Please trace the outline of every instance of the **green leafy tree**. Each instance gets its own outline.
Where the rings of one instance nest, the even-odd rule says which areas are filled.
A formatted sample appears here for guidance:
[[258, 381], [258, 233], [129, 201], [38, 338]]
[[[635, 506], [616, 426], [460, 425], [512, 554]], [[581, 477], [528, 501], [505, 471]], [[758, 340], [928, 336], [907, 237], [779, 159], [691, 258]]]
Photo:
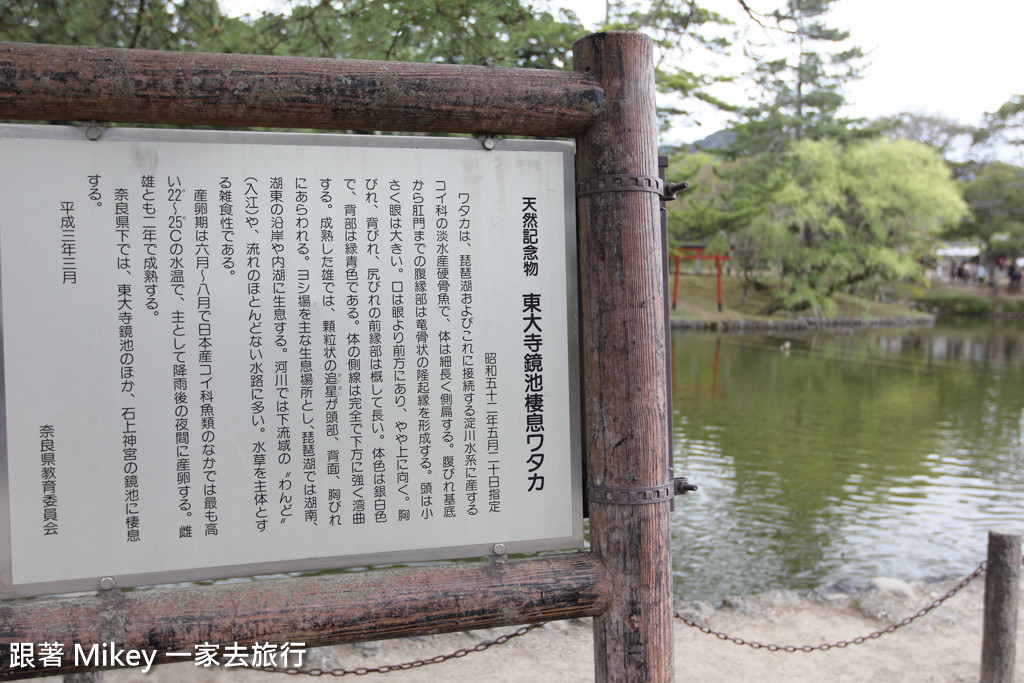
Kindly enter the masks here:
[[946, 231], [945, 236], [949, 239], [966, 239], [979, 242], [982, 247], [982, 257], [987, 263], [994, 295], [996, 291], [995, 263], [1002, 256], [1015, 258], [1024, 252], [1024, 168], [1001, 162], [994, 162], [981, 167], [977, 174], [963, 184], [963, 194], [971, 213], [960, 223]]
[[411, 0], [399, 3], [381, 3], [374, 0], [336, 0], [332, 2], [296, 3], [289, 13], [265, 13], [254, 22], [254, 39], [258, 50], [265, 53], [323, 57], [535, 67], [540, 68], [565, 68], [570, 63], [566, 56], [573, 41], [584, 32], [580, 23], [567, 19], [557, 20], [548, 12], [536, 12], [518, 0], [488, 0], [476, 2], [438, 2], [434, 0]]
[[215, 0], [4, 0], [0, 4], [0, 39], [5, 41], [173, 50], [225, 51], [230, 45], [230, 36], [245, 30], [244, 21], [223, 17]]
[[583, 27], [570, 15], [557, 20], [548, 12], [536, 12], [518, 0], [480, 0], [473, 2], [439, 2], [435, 0], [410, 0], [399, 3], [384, 3], [373, 0], [330, 0], [295, 2], [284, 12], [266, 12], [255, 18], [227, 18], [213, 0], [0, 0], [0, 40], [170, 50], [187, 50], [452, 63], [464, 63], [563, 69], [570, 63], [566, 55], [573, 41], [583, 33]]
[[869, 292], [890, 283], [921, 276], [920, 262], [943, 229], [955, 224], [967, 214], [967, 207], [945, 163], [935, 151], [919, 143], [883, 138], [855, 143], [846, 147], [833, 140], [794, 142], [784, 159], [787, 180], [752, 224], [752, 229], [771, 245], [780, 276], [778, 295], [766, 314], [778, 309], [830, 311], [832, 294], [842, 291]]
[[981, 144], [994, 145], [1003, 143], [1018, 147], [1024, 146], [1024, 95], [1015, 95], [994, 112], [985, 114], [983, 127], [976, 132], [975, 141]]
[[691, 187], [668, 207], [668, 221], [670, 237], [674, 243], [706, 243], [718, 239], [728, 244], [731, 257], [730, 268], [742, 276], [742, 297], [747, 302], [751, 289], [765, 286], [761, 279], [771, 265], [775, 250], [772, 235], [757, 229], [755, 221], [785, 179], [778, 168], [775, 172], [761, 168], [754, 158], [729, 160], [704, 152], [678, 153], [673, 157], [668, 171], [671, 178], [686, 178]]

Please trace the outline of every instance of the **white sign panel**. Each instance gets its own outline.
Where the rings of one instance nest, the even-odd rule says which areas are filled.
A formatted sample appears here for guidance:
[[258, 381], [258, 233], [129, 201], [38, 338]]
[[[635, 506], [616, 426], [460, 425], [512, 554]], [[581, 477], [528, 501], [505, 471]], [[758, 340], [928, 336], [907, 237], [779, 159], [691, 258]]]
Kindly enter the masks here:
[[2, 292], [4, 463], [1, 598], [98, 587], [103, 576], [125, 586], [274, 572], [490, 554], [499, 542], [509, 553], [578, 546], [582, 543], [577, 380], [574, 208], [571, 143], [500, 141], [489, 151], [476, 140], [456, 139], [110, 129], [94, 142], [78, 129], [42, 126], [0, 126], [0, 288]]

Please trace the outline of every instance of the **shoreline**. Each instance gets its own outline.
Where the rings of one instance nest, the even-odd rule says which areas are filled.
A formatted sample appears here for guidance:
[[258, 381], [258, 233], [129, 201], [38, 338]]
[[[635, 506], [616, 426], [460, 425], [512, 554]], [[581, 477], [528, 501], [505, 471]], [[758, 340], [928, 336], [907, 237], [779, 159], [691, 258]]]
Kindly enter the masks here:
[[855, 317], [846, 316], [825, 318], [798, 317], [775, 320], [762, 320], [737, 318], [719, 319], [670, 318], [671, 328], [690, 331], [741, 331], [802, 331], [816, 329], [857, 328], [928, 326], [934, 325], [937, 316], [933, 314], [920, 314], [904, 316]]
[[[759, 681], [765, 683], [836, 681], [847, 683], [890, 681], [937, 681], [955, 683], [979, 680], [984, 583], [980, 576], [939, 608], [893, 633], [865, 640], [863, 644], [809, 652], [771, 652], [725, 641], [674, 619], [676, 680], [685, 681]], [[959, 581], [960, 577], [909, 582], [880, 578], [863, 587], [836, 586], [820, 588], [803, 595], [783, 590], [726, 598], [716, 607], [700, 600], [677, 603], [676, 612], [698, 624], [748, 641], [780, 645], [817, 646], [865, 637], [900, 621], [946, 593]], [[446, 679], [500, 683], [583, 682], [593, 681], [593, 644], [590, 618], [551, 622], [509, 642], [445, 662], [388, 674], [368, 674], [360, 679], [396, 683], [429, 683]], [[309, 649], [305, 667], [329, 671], [336, 668], [363, 669], [413, 662], [476, 647], [517, 630], [511, 627]], [[275, 674], [239, 668], [199, 667], [190, 662], [159, 665], [146, 675], [137, 670], [107, 671], [107, 683], [271, 683]], [[1017, 648], [1017, 671], [1024, 671], [1024, 648]]]

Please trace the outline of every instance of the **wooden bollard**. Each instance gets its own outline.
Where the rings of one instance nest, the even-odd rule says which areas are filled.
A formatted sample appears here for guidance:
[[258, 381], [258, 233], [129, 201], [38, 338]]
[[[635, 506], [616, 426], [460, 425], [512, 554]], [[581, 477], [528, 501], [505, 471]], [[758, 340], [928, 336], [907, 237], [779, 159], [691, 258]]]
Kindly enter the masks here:
[[1019, 584], [1021, 561], [1021, 533], [1012, 529], [990, 530], [989, 534], [984, 603], [984, 623], [980, 683], [1013, 683], [1016, 648], [1016, 628], [1018, 616]]

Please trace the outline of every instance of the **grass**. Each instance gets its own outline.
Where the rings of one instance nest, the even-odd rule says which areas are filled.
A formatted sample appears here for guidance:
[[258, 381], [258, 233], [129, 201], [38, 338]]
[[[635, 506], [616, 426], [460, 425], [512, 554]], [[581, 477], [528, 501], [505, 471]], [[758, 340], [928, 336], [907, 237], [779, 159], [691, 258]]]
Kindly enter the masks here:
[[1024, 315], [1024, 293], [1007, 293], [1005, 286], [1000, 287], [996, 296], [992, 296], [990, 287], [979, 285], [953, 285], [946, 283], [935, 283], [932, 288], [916, 293], [912, 298], [921, 308], [946, 315], [983, 316], [1006, 316], [1019, 317]]
[[[673, 318], [695, 319], [712, 321], [742, 319], [760, 321], [785, 319], [789, 314], [780, 310], [770, 317], [758, 314], [772, 302], [771, 292], [751, 290], [748, 301], [742, 301], [742, 282], [740, 278], [723, 276], [723, 308], [720, 313], [717, 309], [716, 277], [713, 272], [709, 274], [680, 274], [676, 308], [670, 312]], [[912, 316], [921, 314], [909, 309], [905, 302], [876, 302], [840, 293], [835, 297], [837, 308], [831, 317], [881, 317]], [[674, 283], [671, 275], [669, 281], [669, 295], [671, 304]], [[796, 314], [805, 317], [812, 314], [809, 310]]]

